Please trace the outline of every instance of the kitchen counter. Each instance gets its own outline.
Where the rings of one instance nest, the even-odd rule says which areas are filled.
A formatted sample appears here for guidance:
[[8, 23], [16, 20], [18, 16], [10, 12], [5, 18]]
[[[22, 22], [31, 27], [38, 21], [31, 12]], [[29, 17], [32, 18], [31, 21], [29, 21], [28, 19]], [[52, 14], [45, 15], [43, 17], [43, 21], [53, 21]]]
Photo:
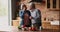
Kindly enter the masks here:
[[[52, 21], [43, 21], [42, 24], [43, 29], [59, 29], [59, 25], [54, 25], [50, 22]], [[56, 21], [56, 23], [57, 23], [57, 22]]]

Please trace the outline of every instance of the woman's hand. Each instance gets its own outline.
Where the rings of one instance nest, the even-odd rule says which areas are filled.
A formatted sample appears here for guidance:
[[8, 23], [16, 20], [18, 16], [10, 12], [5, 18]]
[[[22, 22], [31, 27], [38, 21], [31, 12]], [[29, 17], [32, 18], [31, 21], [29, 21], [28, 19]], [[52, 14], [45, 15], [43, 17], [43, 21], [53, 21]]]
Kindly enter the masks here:
[[29, 18], [31, 19], [35, 19], [34, 18], [30, 16]]

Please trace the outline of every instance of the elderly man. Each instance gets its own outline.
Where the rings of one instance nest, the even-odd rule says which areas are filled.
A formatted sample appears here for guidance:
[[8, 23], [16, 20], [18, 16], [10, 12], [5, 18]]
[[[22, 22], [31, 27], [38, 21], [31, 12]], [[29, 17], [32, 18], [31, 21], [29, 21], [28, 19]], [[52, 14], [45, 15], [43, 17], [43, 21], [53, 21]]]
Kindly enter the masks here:
[[32, 27], [35, 27], [32, 29], [36, 30], [40, 30], [39, 29], [41, 26], [41, 13], [39, 9], [36, 9], [35, 4], [33, 2], [30, 6], [31, 17], [32, 21], [31, 19], [32, 23]]

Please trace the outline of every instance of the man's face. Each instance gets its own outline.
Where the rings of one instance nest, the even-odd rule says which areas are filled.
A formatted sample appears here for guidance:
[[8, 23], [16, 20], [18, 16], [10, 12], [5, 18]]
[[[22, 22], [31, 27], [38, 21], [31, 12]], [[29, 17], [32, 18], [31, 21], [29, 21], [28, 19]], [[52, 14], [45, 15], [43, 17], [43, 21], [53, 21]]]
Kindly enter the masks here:
[[30, 11], [32, 8], [32, 6], [30, 6]]

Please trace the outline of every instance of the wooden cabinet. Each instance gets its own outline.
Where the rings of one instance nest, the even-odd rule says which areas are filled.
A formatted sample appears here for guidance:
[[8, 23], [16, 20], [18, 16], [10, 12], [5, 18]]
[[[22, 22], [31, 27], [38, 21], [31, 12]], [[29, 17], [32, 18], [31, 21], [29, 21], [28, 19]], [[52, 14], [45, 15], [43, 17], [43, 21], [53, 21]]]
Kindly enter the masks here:
[[50, 29], [51, 24], [49, 23], [51, 22], [42, 22], [42, 25], [43, 29]]
[[12, 26], [19, 26], [19, 20], [13, 20], [12, 22]]
[[52, 9], [59, 9], [59, 0], [46, 0], [47, 8]]
[[50, 22], [42, 22], [42, 25], [43, 29], [59, 29], [59, 25], [51, 25]]
[[20, 24], [21, 17], [20, 19], [20, 17], [16, 17], [16, 20], [12, 20], [12, 26], [19, 26]]

